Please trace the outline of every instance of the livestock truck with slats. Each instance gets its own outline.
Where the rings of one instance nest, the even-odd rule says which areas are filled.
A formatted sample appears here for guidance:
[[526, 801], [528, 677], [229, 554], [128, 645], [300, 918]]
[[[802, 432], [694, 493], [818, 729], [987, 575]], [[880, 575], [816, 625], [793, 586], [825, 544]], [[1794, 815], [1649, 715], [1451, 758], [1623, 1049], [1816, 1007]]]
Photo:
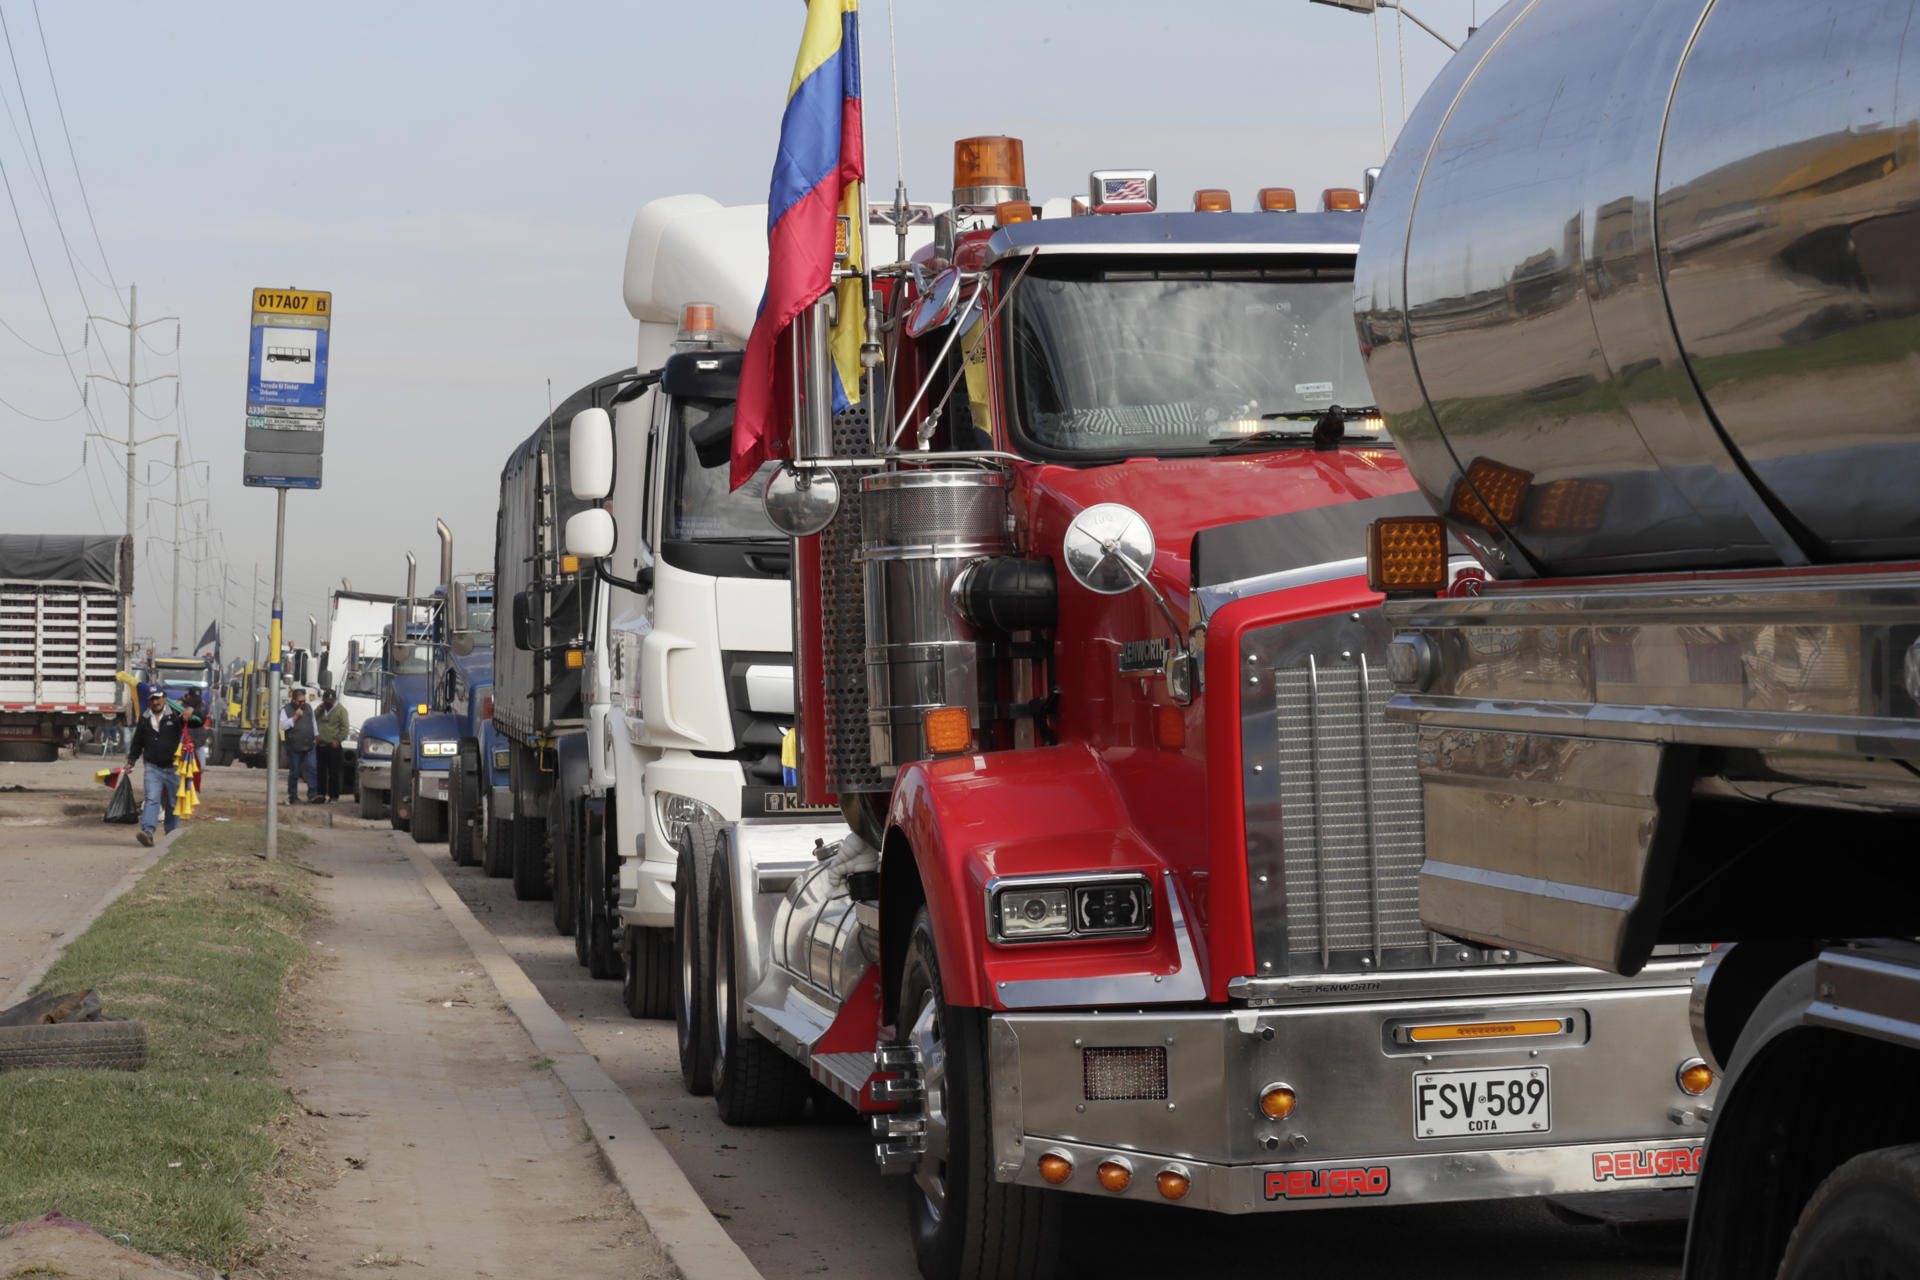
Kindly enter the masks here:
[[[1646, 1184], [1593, 1179], [1599, 1156], [1663, 1169], [1663, 1186], [1686, 1188], [1698, 1137], [1684, 1012], [1699, 954], [1667, 954], [1631, 979], [1423, 927], [1415, 894], [1424, 831], [1412, 730], [1385, 720], [1387, 625], [1353, 542], [1372, 518], [1424, 507], [1376, 414], [1350, 319], [1360, 195], [1333, 190], [1309, 213], [1277, 187], [1238, 214], [1202, 192], [1195, 212], [1156, 211], [1151, 171], [1096, 170], [1080, 207], [1029, 200], [1018, 140], [976, 137], [957, 144], [953, 201], [908, 261], [862, 273], [852, 254], [838, 264], [850, 285], [806, 309], [783, 336], [765, 511], [792, 540], [789, 590], [800, 800], [839, 808], [833, 822], [734, 821], [718, 828], [703, 866], [691, 844], [677, 850], [673, 980], [683, 1071], [733, 1125], [788, 1121], [820, 1085], [870, 1117], [880, 1167], [901, 1175], [919, 1270], [928, 1277], [1055, 1275], [1066, 1267], [1059, 1212], [1066, 1195], [1238, 1215], [1618, 1190]], [[568, 550], [603, 557], [645, 519], [629, 455], [574, 420], [574, 491], [598, 502], [569, 520]], [[868, 283], [875, 310], [858, 404], [836, 414], [830, 370], [835, 300], [845, 321]], [[613, 700], [654, 714], [653, 685], [616, 669]], [[688, 440], [706, 465], [727, 467], [727, 433], [695, 429]]]
[[52, 761], [84, 726], [107, 725], [121, 718], [129, 702], [117, 677], [127, 658], [126, 625], [132, 590], [132, 542], [124, 536], [0, 535], [0, 761]]
[[[1438, 515], [1376, 526], [1369, 538], [1374, 583], [1387, 589], [1388, 730], [1413, 737], [1425, 812], [1422, 917], [1441, 933], [1644, 976], [1670, 944], [1720, 943], [1695, 980], [1689, 1010], [1698, 1053], [1722, 1080], [1710, 1105], [1676, 1107], [1670, 1146], [1707, 1129], [1685, 1259], [1688, 1280], [1920, 1275], [1920, 675], [1920, 49], [1912, 0], [1844, 4], [1754, 0], [1538, 0], [1504, 6], [1445, 69], [1414, 111], [1380, 177], [1363, 232], [1355, 294], [1369, 376], [1408, 470]], [[1675, 1163], [1594, 1152], [1592, 1177], [1651, 1186], [1678, 1179]], [[1443, 566], [1446, 535], [1472, 550], [1479, 577], [1450, 589]]]

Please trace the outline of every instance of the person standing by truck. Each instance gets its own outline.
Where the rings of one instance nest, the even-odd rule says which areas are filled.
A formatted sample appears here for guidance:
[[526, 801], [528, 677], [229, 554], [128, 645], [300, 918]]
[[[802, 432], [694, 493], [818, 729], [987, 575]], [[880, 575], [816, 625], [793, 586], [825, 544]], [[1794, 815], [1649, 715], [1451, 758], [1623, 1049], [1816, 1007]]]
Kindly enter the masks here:
[[349, 715], [345, 704], [338, 700], [333, 689], [327, 689], [322, 696], [317, 732], [317, 747], [318, 767], [317, 784], [310, 784], [310, 797], [317, 796], [326, 801], [337, 801], [340, 797], [341, 776], [343, 769], [343, 745], [351, 730]]
[[282, 711], [280, 723], [288, 756], [288, 800], [290, 804], [298, 803], [298, 784], [303, 775], [307, 779], [309, 802], [313, 799], [315, 789], [314, 754], [317, 741], [317, 730], [313, 708], [307, 703], [304, 689], [294, 688], [290, 701]]
[[176, 764], [183, 735], [189, 727], [198, 727], [203, 721], [198, 715], [171, 708], [162, 689], [155, 687], [148, 692], [146, 711], [135, 726], [127, 760], [128, 769], [144, 757], [144, 802], [137, 839], [144, 847], [153, 845], [155, 829], [164, 814], [164, 830], [169, 834], [178, 828], [178, 820], [175, 811], [179, 780]]

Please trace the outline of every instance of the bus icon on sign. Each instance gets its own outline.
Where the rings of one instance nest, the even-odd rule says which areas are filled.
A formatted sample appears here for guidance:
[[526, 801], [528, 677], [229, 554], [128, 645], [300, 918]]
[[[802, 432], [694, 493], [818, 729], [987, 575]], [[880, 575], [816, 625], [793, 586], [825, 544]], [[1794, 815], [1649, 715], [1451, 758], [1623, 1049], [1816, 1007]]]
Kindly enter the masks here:
[[280, 363], [311, 364], [313, 357], [313, 352], [311, 348], [275, 346], [266, 348], [265, 358], [268, 363]]

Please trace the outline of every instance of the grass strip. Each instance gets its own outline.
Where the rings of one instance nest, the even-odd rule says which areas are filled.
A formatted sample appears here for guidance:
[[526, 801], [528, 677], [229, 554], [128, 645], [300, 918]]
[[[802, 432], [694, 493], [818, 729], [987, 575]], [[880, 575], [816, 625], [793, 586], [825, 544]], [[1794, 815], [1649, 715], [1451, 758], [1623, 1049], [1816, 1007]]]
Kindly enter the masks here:
[[[260, 824], [194, 824], [147, 875], [71, 944], [40, 985], [42, 991], [98, 990], [108, 1015], [136, 1017], [146, 1022], [150, 1058], [144, 1071], [55, 1070], [0, 1072], [0, 1224], [58, 1210], [108, 1234], [123, 1233], [141, 1251], [227, 1270], [261, 1251], [247, 1224], [276, 1156], [269, 1124], [292, 1104], [273, 1079], [268, 1055], [280, 1036], [279, 1003], [289, 975], [306, 954], [297, 932], [313, 909], [309, 874], [286, 861], [269, 864], [256, 857], [265, 842]], [[279, 849], [290, 854], [311, 841], [283, 830]]]

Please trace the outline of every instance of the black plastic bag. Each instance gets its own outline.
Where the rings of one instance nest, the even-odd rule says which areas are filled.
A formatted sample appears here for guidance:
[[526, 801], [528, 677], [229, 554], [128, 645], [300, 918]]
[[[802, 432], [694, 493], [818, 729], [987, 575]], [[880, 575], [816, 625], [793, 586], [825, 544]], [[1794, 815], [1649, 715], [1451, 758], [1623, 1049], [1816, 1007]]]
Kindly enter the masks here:
[[105, 812], [103, 821], [108, 824], [128, 825], [140, 822], [141, 803], [135, 798], [132, 783], [133, 770], [130, 766], [122, 772]]

